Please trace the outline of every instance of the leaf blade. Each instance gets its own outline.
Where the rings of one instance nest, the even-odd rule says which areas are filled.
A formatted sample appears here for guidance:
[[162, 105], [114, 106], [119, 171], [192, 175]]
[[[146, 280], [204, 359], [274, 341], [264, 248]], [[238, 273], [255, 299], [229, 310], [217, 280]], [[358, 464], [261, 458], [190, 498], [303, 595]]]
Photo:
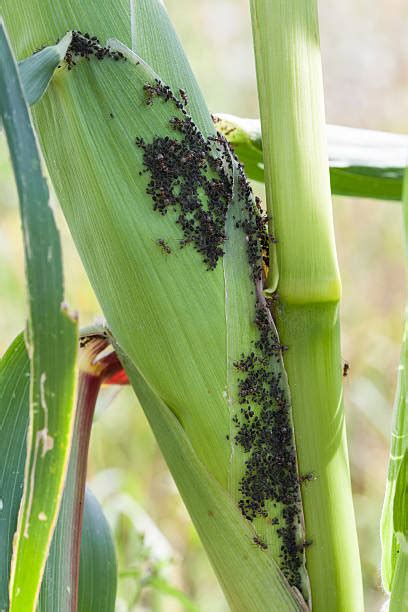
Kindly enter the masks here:
[[10, 609], [32, 610], [36, 605], [49, 548], [59, 509], [67, 466], [74, 420], [75, 366], [77, 347], [77, 325], [63, 303], [63, 284], [60, 246], [58, 233], [49, 203], [49, 191], [42, 175], [39, 155], [17, 68], [12, 55], [3, 24], [0, 22], [0, 109], [8, 141], [18, 189], [23, 230], [29, 307], [29, 321], [26, 341], [30, 358], [30, 415], [24, 489], [12, 559], [10, 582]]
[[[408, 136], [333, 125], [326, 125], [330, 171], [331, 190], [333, 195], [391, 200], [402, 200], [402, 184], [405, 165], [408, 155]], [[221, 131], [233, 146], [236, 153], [244, 165], [248, 177], [259, 182], [264, 182], [263, 158], [261, 129], [259, 120], [242, 118], [227, 114], [217, 114], [217, 128]]]

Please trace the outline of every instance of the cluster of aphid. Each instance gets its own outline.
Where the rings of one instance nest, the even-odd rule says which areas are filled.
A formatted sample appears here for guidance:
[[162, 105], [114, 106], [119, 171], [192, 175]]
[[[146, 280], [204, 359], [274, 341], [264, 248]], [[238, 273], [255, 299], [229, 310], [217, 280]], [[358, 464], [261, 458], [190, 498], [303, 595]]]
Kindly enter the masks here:
[[278, 503], [283, 505], [280, 521], [274, 520], [273, 524], [280, 525], [276, 532], [282, 537], [281, 555], [281, 566], [290, 583], [300, 588], [301, 580], [299, 571], [302, 565], [303, 546], [299, 546], [297, 537], [299, 521], [300, 491], [290, 414], [290, 404], [281, 383], [281, 374], [273, 372], [270, 366], [273, 359], [279, 359], [282, 347], [279, 343], [270, 319], [271, 315], [266, 305], [258, 300], [256, 310], [255, 322], [259, 331], [259, 338], [254, 344], [255, 351], [243, 356], [234, 365], [243, 375], [238, 384], [238, 400], [241, 405], [241, 418], [232, 417], [237, 430], [234, 440], [248, 455], [245, 465], [245, 473], [238, 486], [242, 497], [238, 503], [242, 513], [250, 522], [259, 517], [268, 517], [268, 503], [277, 508]]
[[70, 71], [76, 64], [74, 57], [81, 57], [90, 60], [91, 57], [95, 57], [97, 60], [101, 60], [105, 58], [111, 58], [116, 61], [122, 60], [126, 62], [126, 58], [121, 51], [113, 51], [108, 47], [101, 46], [99, 39], [95, 36], [90, 37], [89, 33], [83, 33], [79, 31], [73, 31], [72, 35], [72, 39], [65, 56], [65, 60]]
[[[264, 267], [269, 265], [268, 248], [270, 239], [267, 229], [267, 218], [263, 215], [258, 198], [254, 200], [251, 188], [236, 157], [223, 137], [219, 135], [205, 139], [186, 112], [186, 94], [180, 90], [180, 100], [175, 96], [169, 87], [157, 80], [144, 86], [145, 103], [150, 106], [156, 98], [173, 103], [182, 114], [172, 118], [170, 124], [177, 133], [176, 138], [156, 137], [149, 143], [137, 137], [135, 144], [143, 150], [144, 172], [148, 171], [150, 178], [146, 192], [152, 197], [154, 209], [164, 216], [170, 210], [176, 213], [176, 221], [183, 233], [181, 247], [190, 242], [202, 256], [208, 269], [214, 269], [224, 252], [226, 214], [232, 201], [234, 178], [238, 181], [239, 200], [243, 203], [234, 225], [245, 233], [248, 261], [256, 295], [255, 323], [259, 332], [252, 351], [234, 364], [242, 376], [238, 383], [238, 399], [241, 406], [241, 416], [232, 418], [237, 429], [234, 440], [248, 455], [240, 485], [241, 498], [238, 505], [248, 521], [268, 516], [268, 507], [283, 504], [280, 520], [276, 516], [271, 520], [281, 538], [281, 566], [290, 583], [301, 589], [300, 571], [304, 546], [298, 542], [300, 503], [300, 494], [289, 401], [281, 382], [281, 375], [273, 372], [272, 365], [274, 360], [279, 360], [284, 347], [279, 343], [268, 306], [262, 294], [262, 278]], [[253, 542], [263, 550], [267, 549], [267, 544], [256, 535]], [[165, 254], [169, 252], [161, 238], [157, 242]]]
[[[234, 225], [244, 231], [247, 244], [247, 256], [256, 295], [255, 324], [258, 330], [258, 338], [254, 343], [254, 350], [233, 364], [243, 376], [238, 382], [238, 400], [241, 405], [240, 417], [234, 415], [233, 420], [237, 430], [233, 440], [249, 455], [245, 465], [245, 472], [239, 486], [241, 497], [239, 504], [242, 513], [251, 523], [256, 517], [268, 517], [268, 504], [276, 508], [279, 503], [283, 506], [280, 520], [274, 516], [272, 524], [278, 526], [277, 531], [282, 540], [280, 555], [282, 570], [291, 584], [300, 589], [304, 544], [298, 542], [299, 518], [301, 503], [296, 455], [292, 428], [290, 403], [282, 384], [280, 373], [275, 374], [272, 369], [273, 360], [280, 361], [281, 353], [288, 348], [280, 344], [267, 303], [262, 293], [262, 279], [265, 269], [269, 267], [269, 242], [277, 242], [267, 229], [268, 218], [264, 215], [258, 198], [254, 199], [251, 187], [247, 180], [242, 166], [233, 154], [238, 172], [238, 185], [239, 201], [243, 203], [239, 218]], [[257, 535], [253, 540], [263, 551], [268, 547]]]
[[155, 98], [160, 98], [165, 101], [171, 101], [182, 114], [182, 117], [173, 117], [169, 123], [178, 134], [177, 138], [163, 137], [156, 137], [149, 143], [138, 137], [134, 143], [143, 150], [143, 163], [150, 176], [147, 192], [152, 198], [154, 210], [165, 216], [170, 209], [177, 214], [176, 222], [182, 230], [183, 238], [180, 242], [180, 248], [190, 243], [200, 253], [208, 269], [214, 269], [224, 253], [223, 245], [226, 239], [225, 228], [225, 221], [232, 194], [232, 180], [225, 170], [223, 162], [212, 153], [212, 143], [205, 139], [185, 110], [185, 106], [187, 98], [184, 91], [180, 90], [181, 101], [175, 97], [170, 88], [157, 80], [152, 83], [147, 83], [144, 87], [146, 105], [151, 105]]
[[270, 237], [267, 229], [268, 217], [264, 215], [261, 206], [261, 200], [257, 197], [254, 198], [252, 189], [244, 173], [243, 166], [238, 162], [239, 184], [239, 191], [240, 201], [244, 202], [244, 206], [242, 212], [242, 218], [236, 222], [236, 227], [241, 227], [245, 234], [247, 242], [247, 254], [253, 280], [255, 282], [261, 279], [264, 271], [269, 268], [269, 243]]

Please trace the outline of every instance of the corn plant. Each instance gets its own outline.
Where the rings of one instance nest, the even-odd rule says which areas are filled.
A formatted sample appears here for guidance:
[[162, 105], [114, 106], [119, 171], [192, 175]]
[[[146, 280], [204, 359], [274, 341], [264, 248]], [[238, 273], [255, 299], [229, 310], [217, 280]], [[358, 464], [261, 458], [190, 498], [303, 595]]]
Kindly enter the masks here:
[[[0, 111], [9, 144], [20, 198], [29, 308], [26, 336], [19, 336], [0, 361], [1, 454], [5, 459], [0, 496], [7, 505], [7, 520], [1, 524], [1, 608], [13, 610], [114, 610], [116, 583], [116, 561], [110, 532], [97, 501], [85, 489], [87, 450], [96, 400], [101, 384], [131, 383], [144, 411], [232, 610], [362, 610], [363, 602], [360, 564], [353, 510], [343, 409], [339, 317], [341, 290], [331, 207], [331, 192], [400, 200], [402, 192], [405, 138], [378, 134], [366, 135], [368, 149], [356, 156], [352, 144], [362, 134], [329, 127], [330, 170], [328, 162], [316, 1], [299, 0], [250, 0], [261, 115], [259, 124], [210, 114], [162, 3], [158, 0], [104, 2], [4, 0], [2, 11], [10, 42], [2, 24], [0, 44]], [[106, 321], [80, 332], [64, 301], [60, 247], [33, 129], [36, 133], [47, 170]], [[403, 611], [407, 596], [406, 458], [391, 466], [383, 523], [385, 589], [391, 592], [390, 608]], [[266, 207], [252, 193], [250, 178], [265, 181]], [[403, 434], [405, 404], [395, 421], [398, 441]]]

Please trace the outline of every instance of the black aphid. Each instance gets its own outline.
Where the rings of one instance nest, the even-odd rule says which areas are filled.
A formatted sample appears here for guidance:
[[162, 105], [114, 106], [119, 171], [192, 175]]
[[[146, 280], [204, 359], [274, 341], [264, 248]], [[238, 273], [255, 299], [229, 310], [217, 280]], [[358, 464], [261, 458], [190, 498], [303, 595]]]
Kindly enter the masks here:
[[79, 31], [73, 31], [72, 35], [72, 39], [65, 55], [65, 61], [70, 71], [76, 64], [73, 57], [81, 57], [88, 60], [93, 57], [99, 60], [110, 58], [116, 61], [122, 60], [126, 62], [126, 58], [121, 51], [114, 51], [107, 47], [101, 46], [99, 39], [95, 36], [91, 36], [87, 33], [83, 34]]
[[267, 544], [257, 536], [255, 536], [253, 537], [253, 541], [260, 549], [264, 550], [267, 550], [268, 548]]
[[347, 377], [347, 376], [349, 372], [350, 367], [348, 362], [346, 361], [345, 360], [343, 367], [343, 377]]
[[184, 89], [179, 89], [180, 98], [181, 98], [185, 106], [187, 106], [188, 102], [188, 97]]
[[171, 247], [162, 239], [158, 239], [157, 238], [156, 243], [161, 248], [162, 252], [166, 254], [169, 254], [173, 251], [171, 251]]

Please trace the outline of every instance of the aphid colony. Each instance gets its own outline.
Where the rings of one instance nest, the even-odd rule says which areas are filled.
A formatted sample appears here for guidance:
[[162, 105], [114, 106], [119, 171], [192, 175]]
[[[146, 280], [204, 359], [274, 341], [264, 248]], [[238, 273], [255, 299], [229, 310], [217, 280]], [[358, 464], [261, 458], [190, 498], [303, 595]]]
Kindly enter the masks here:
[[[263, 266], [269, 266], [267, 219], [262, 213], [259, 199], [254, 200], [251, 188], [237, 159], [222, 135], [205, 139], [186, 112], [184, 91], [179, 100], [166, 85], [157, 80], [144, 86], [145, 103], [150, 106], [157, 97], [174, 105], [181, 115], [173, 117], [170, 122], [178, 137], [156, 137], [149, 144], [137, 137], [135, 144], [143, 150], [144, 171], [149, 173], [147, 192], [152, 198], [154, 210], [165, 216], [170, 209], [177, 214], [176, 221], [184, 235], [181, 245], [192, 244], [201, 255], [208, 269], [213, 270], [224, 253], [226, 215], [231, 204], [237, 205], [232, 198], [233, 176], [238, 181], [239, 207], [234, 217], [236, 229], [241, 228], [245, 235], [248, 261], [256, 298], [255, 321], [259, 334], [250, 354], [242, 356], [234, 365], [241, 375], [238, 385], [238, 401], [242, 405], [241, 417], [232, 417], [237, 431], [233, 440], [248, 456], [239, 488], [241, 495], [239, 506], [242, 513], [248, 521], [268, 516], [267, 505], [283, 504], [280, 520], [273, 517], [272, 522], [282, 541], [279, 565], [291, 584], [301, 589], [300, 569], [303, 563], [304, 541], [299, 542], [301, 503], [297, 464], [290, 413], [290, 403], [281, 381], [281, 375], [272, 373], [272, 360], [279, 360], [284, 347], [279, 343], [268, 306], [262, 293]], [[267, 544], [256, 535], [253, 542], [262, 550], [267, 550]]]
[[212, 143], [206, 140], [185, 111], [185, 93], [180, 90], [181, 102], [174, 96], [169, 87], [157, 80], [144, 86], [145, 104], [150, 105], [156, 97], [173, 102], [183, 116], [171, 118], [171, 126], [178, 134], [179, 138], [157, 137], [150, 143], [136, 137], [135, 144], [143, 150], [143, 164], [150, 177], [146, 192], [152, 197], [154, 210], [165, 216], [170, 209], [177, 213], [176, 223], [180, 226], [184, 237], [180, 242], [180, 248], [190, 243], [200, 253], [208, 269], [214, 269], [219, 259], [224, 253], [223, 245], [226, 239], [225, 230], [225, 218], [231, 198], [232, 180], [227, 174], [222, 161], [212, 153]]
[[282, 540], [280, 555], [281, 568], [291, 584], [301, 589], [301, 577], [299, 571], [302, 565], [303, 546], [298, 540], [301, 502], [296, 457], [290, 413], [290, 403], [281, 381], [281, 373], [275, 374], [271, 366], [272, 360], [280, 358], [281, 346], [277, 338], [270, 320], [271, 315], [265, 304], [258, 298], [255, 321], [259, 331], [259, 338], [254, 344], [254, 349], [249, 355], [243, 355], [234, 365], [243, 376], [238, 380], [238, 400], [241, 405], [241, 420], [236, 416], [232, 417], [237, 430], [234, 440], [248, 455], [245, 464], [245, 471], [239, 485], [241, 496], [239, 506], [243, 515], [251, 522], [259, 516], [268, 517], [268, 504], [276, 508], [278, 503], [284, 505], [279, 520], [272, 519]]
[[116, 61], [122, 60], [126, 62], [126, 57], [119, 51], [113, 51], [108, 47], [101, 46], [99, 39], [95, 36], [91, 37], [88, 32], [84, 34], [79, 31], [73, 31], [72, 35], [72, 39], [65, 56], [65, 60], [70, 71], [76, 64], [73, 57], [81, 57], [89, 60], [91, 56], [95, 57], [97, 60], [101, 60], [105, 58], [111, 58]]

